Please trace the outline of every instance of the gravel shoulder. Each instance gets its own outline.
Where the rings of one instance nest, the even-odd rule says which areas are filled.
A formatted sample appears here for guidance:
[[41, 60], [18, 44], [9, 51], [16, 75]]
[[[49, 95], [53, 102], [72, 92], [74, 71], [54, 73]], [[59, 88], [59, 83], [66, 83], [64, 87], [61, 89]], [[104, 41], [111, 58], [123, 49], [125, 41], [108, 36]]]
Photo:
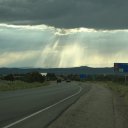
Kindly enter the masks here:
[[127, 114], [128, 110], [126, 105], [125, 105], [123, 101], [120, 97], [110, 90], [101, 85], [94, 83], [83, 83], [85, 86], [89, 84], [92, 86], [91, 90], [87, 93], [86, 93], [73, 105], [63, 113], [62, 114], [62, 115], [51, 124], [47, 127], [50, 128], [128, 128], [128, 118]]

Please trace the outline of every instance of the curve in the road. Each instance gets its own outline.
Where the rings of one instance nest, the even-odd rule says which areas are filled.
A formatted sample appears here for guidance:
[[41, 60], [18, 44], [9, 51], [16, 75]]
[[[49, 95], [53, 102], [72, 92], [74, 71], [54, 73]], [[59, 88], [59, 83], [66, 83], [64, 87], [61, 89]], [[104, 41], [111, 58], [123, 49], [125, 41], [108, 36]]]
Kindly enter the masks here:
[[79, 91], [78, 91], [75, 93], [63, 99], [62, 99], [59, 101], [51, 105], [36, 112], [31, 114], [30, 115], [23, 118], [8, 125], [3, 127], [4, 128], [9, 128], [15, 125], [28, 119], [41, 113], [42, 112], [43, 112], [61, 103], [77, 95], [81, 93], [82, 89], [83, 88], [79, 86]]

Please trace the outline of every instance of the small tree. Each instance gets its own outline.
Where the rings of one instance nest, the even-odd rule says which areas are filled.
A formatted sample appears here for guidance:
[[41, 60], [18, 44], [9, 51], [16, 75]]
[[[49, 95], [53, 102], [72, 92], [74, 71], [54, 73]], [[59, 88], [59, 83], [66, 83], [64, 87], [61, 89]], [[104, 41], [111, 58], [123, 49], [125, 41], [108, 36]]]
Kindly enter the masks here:
[[25, 75], [24, 80], [27, 82], [44, 82], [45, 80], [45, 76], [43, 76], [38, 72], [31, 72], [33, 73], [29, 73]]
[[48, 73], [46, 77], [47, 77], [48, 80], [57, 80], [57, 78], [55, 74], [53, 73]]
[[14, 80], [14, 76], [11, 74], [10, 74], [6, 76], [5, 75], [4, 80], [11, 81], [13, 82]]

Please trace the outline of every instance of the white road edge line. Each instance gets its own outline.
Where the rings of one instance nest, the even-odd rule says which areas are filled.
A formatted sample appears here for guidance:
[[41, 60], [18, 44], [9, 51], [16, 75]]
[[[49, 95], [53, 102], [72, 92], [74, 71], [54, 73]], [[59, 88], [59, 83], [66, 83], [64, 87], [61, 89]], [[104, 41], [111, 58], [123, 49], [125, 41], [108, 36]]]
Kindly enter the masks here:
[[9, 128], [23, 121], [25, 121], [25, 120], [30, 118], [38, 114], [51, 108], [69, 99], [79, 94], [80, 94], [80, 93], [82, 89], [83, 88], [79, 87], [80, 88], [78, 92], [72, 95], [67, 97], [68, 98], [63, 99], [56, 103], [45, 108], [38, 111], [34, 113], [19, 120], [15, 122], [3, 127], [4, 128]]

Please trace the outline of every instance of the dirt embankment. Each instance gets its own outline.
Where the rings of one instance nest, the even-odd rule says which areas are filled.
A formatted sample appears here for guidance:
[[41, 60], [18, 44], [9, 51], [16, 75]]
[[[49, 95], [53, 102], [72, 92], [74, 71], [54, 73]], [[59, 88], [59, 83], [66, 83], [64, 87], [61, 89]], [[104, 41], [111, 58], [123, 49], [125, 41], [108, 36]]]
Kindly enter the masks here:
[[[77, 102], [68, 109], [55, 121], [47, 128], [128, 128], [128, 120], [127, 107], [122, 100], [121, 97], [116, 96], [112, 91], [98, 84], [91, 83], [87, 83], [93, 86], [92, 87], [90, 91], [82, 96]], [[85, 86], [87, 85], [84, 82]]]

